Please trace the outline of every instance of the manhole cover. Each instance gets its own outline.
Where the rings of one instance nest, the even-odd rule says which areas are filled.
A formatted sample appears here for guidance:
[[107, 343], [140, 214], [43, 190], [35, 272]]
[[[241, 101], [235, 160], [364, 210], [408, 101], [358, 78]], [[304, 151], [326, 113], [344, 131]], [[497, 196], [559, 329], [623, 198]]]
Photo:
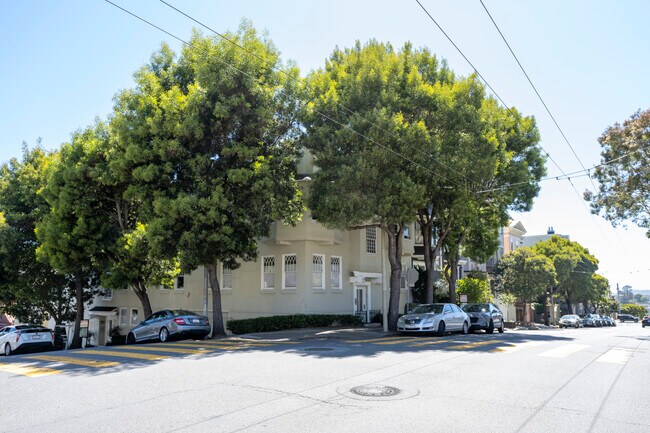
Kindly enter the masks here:
[[334, 350], [333, 348], [325, 347], [308, 347], [310, 348], [306, 348], [302, 349], [305, 351], [316, 352], [326, 351], [330, 351]]
[[380, 384], [369, 384], [365, 385], [362, 385], [351, 388], [344, 386], [337, 387], [337, 392], [341, 395], [352, 399], [378, 402], [379, 401], [402, 400], [417, 396], [420, 392], [416, 389], [406, 388], [402, 387], [398, 388], [391, 386]]
[[354, 394], [365, 397], [387, 397], [394, 396], [400, 393], [399, 389], [394, 387], [381, 385], [364, 385], [355, 387], [350, 390]]

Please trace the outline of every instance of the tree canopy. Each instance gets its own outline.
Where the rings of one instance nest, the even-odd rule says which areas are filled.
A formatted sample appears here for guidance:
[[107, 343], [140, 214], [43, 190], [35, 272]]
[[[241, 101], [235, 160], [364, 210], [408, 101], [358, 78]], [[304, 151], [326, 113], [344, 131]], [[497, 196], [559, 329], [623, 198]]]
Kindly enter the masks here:
[[607, 128], [598, 140], [602, 148], [601, 157], [601, 164], [593, 171], [593, 176], [599, 183], [599, 189], [598, 193], [586, 192], [584, 197], [591, 202], [593, 213], [600, 213], [614, 225], [621, 224], [627, 221], [632, 221], [639, 226], [646, 229], [646, 236], [650, 236], [650, 110], [637, 112], [622, 124], [617, 123]]
[[155, 256], [169, 259], [179, 257], [182, 270], [190, 271], [204, 264], [208, 270], [213, 302], [213, 338], [225, 334], [221, 308], [220, 289], [216, 271], [218, 262], [232, 269], [237, 268], [241, 260], [255, 260], [257, 253], [257, 239], [268, 235], [271, 223], [278, 220], [294, 223], [302, 214], [303, 206], [295, 178], [295, 169], [298, 153], [295, 141], [298, 103], [296, 86], [297, 68], [283, 65], [277, 50], [269, 40], [260, 38], [250, 24], [244, 22], [238, 32], [226, 36], [244, 48], [245, 52], [218, 37], [207, 37], [195, 32], [179, 58], [166, 45], [152, 57], [152, 62], [136, 73], [136, 87], [121, 93], [116, 99], [113, 125], [121, 155], [114, 164], [132, 171], [133, 181], [129, 193], [150, 205], [147, 211], [147, 236]]

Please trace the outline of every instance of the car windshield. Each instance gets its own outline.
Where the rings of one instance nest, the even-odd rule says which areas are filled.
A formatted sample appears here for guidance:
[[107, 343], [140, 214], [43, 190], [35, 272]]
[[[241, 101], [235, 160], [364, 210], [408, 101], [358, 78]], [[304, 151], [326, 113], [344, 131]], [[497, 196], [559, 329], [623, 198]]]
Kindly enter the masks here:
[[441, 313], [443, 309], [443, 305], [441, 304], [422, 304], [424, 305], [419, 305], [412, 310], [410, 314], [439, 314]]
[[574, 319], [578, 317], [574, 315], [573, 315], [565, 315], [560, 318], [562, 319]]
[[489, 305], [487, 304], [469, 304], [462, 307], [462, 309], [466, 312], [485, 312], [489, 310]]

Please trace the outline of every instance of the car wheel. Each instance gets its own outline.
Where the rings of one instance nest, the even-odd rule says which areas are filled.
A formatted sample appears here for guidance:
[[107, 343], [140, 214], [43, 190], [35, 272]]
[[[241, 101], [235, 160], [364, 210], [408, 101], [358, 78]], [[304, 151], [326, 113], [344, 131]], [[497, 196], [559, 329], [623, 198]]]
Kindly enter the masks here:
[[11, 347], [9, 343], [6, 343], [4, 348], [4, 352], [5, 356], [10, 356], [12, 353]]
[[578, 323], [576, 323], [575, 327], [577, 330], [580, 326]]
[[504, 323], [502, 319], [501, 322], [499, 329], [498, 327], [498, 332], [500, 333], [504, 333]]
[[135, 344], [136, 342], [136, 341], [135, 337], [133, 333], [129, 333], [127, 337], [126, 342], [128, 344]]
[[492, 320], [489, 323], [488, 327], [486, 331], [488, 334], [492, 334], [494, 331], [494, 324]]
[[445, 332], [446, 327], [444, 322], [442, 321], [440, 321], [437, 332], [438, 337], [439, 336], [443, 336]]
[[165, 342], [167, 341], [169, 337], [169, 333], [167, 329], [168, 328], [162, 327], [159, 333], [159, 338], [161, 342]]
[[467, 322], [465, 322], [463, 323], [462, 334], [467, 335], [469, 331], [469, 326]]

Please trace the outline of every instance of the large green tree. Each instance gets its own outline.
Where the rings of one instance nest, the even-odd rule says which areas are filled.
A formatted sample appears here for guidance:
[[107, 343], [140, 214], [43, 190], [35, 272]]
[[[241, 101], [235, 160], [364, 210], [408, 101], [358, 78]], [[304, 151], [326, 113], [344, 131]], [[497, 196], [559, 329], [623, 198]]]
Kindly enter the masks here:
[[606, 129], [598, 140], [602, 148], [601, 157], [601, 164], [594, 170], [593, 175], [599, 183], [599, 189], [598, 193], [586, 192], [585, 197], [591, 204], [593, 212], [601, 214], [615, 225], [631, 220], [639, 226], [646, 229], [646, 235], [650, 238], [650, 173], [648, 169], [650, 165], [650, 110], [636, 113], [621, 125], [617, 123]]
[[518, 249], [502, 258], [497, 265], [497, 271], [496, 286], [498, 291], [508, 293], [513, 295], [527, 303], [534, 302], [547, 291], [551, 289], [557, 282], [555, 268], [552, 260], [544, 255], [538, 253], [530, 248], [524, 247]]
[[148, 214], [147, 237], [157, 257], [168, 258], [179, 257], [182, 269], [187, 272], [202, 265], [207, 267], [212, 296], [213, 324], [213, 339], [225, 334], [217, 269], [218, 262], [234, 270], [242, 260], [254, 260], [257, 255], [257, 238], [268, 236], [271, 223], [280, 219], [293, 224], [302, 214], [303, 206], [294, 176], [298, 153], [295, 142], [298, 102], [296, 86], [297, 68], [283, 65], [278, 52], [270, 40], [261, 38], [245, 21], [236, 33], [227, 36], [245, 49], [240, 49], [229, 42], [195, 33], [178, 58], [165, 46], [153, 56], [151, 63], [135, 73], [136, 87], [117, 95], [112, 129], [123, 154], [118, 163], [132, 171], [133, 183], [130, 193], [139, 198]]
[[533, 247], [534, 251], [547, 257], [553, 262], [557, 281], [552, 290], [553, 294], [560, 295], [567, 305], [568, 310], [571, 314], [575, 313], [572, 305], [576, 302], [594, 298], [590, 292], [598, 291], [594, 283], [593, 276], [598, 268], [598, 261], [588, 250], [578, 243], [558, 236], [553, 236], [547, 240], [538, 243]]
[[37, 257], [60, 272], [74, 276], [75, 304], [75, 328], [70, 348], [81, 348], [80, 323], [84, 315], [84, 305], [94, 294], [98, 284], [98, 277], [104, 268], [106, 255], [98, 253], [109, 246], [112, 233], [110, 229], [98, 215], [107, 215], [111, 205], [104, 200], [102, 187], [93, 181], [96, 174], [97, 165], [101, 163], [100, 154], [93, 151], [107, 139], [107, 131], [102, 124], [75, 132], [70, 142], [62, 145], [57, 158], [49, 167], [45, 186], [40, 192], [51, 208], [36, 225], [36, 233], [40, 244], [37, 249]]
[[2, 216], [0, 226], [0, 309], [13, 315], [22, 321], [36, 323], [52, 318], [57, 324], [74, 318], [74, 291], [71, 286], [71, 279], [65, 274], [58, 272], [48, 264], [36, 260], [36, 249], [39, 244], [35, 234], [36, 223], [49, 211], [49, 204], [37, 193], [45, 185], [45, 170], [56, 155], [43, 150], [39, 144], [31, 150], [24, 144], [22, 160], [15, 158], [0, 167], [0, 212]]
[[[378, 227], [387, 241], [388, 259], [390, 266], [390, 294], [388, 308], [388, 329], [395, 330], [398, 316], [403, 247], [402, 242], [404, 226], [414, 221], [418, 209], [426, 207], [426, 188], [416, 182], [414, 171], [422, 171], [421, 176], [436, 176], [435, 170], [429, 168], [432, 161], [417, 151], [421, 147], [425, 153], [435, 145], [436, 137], [431, 134], [421, 116], [414, 114], [418, 103], [431, 97], [432, 87], [445, 73], [429, 53], [414, 51], [408, 44], [400, 51], [395, 51], [390, 45], [372, 41], [364, 46], [358, 43], [354, 48], [334, 51], [327, 61], [325, 67], [312, 73], [309, 77], [311, 104], [304, 117], [306, 135], [304, 143], [314, 155], [318, 170], [313, 174], [311, 189], [308, 199], [309, 206], [318, 216], [320, 222], [329, 227], [347, 230], [372, 226]], [[421, 86], [425, 79], [432, 85]]]

